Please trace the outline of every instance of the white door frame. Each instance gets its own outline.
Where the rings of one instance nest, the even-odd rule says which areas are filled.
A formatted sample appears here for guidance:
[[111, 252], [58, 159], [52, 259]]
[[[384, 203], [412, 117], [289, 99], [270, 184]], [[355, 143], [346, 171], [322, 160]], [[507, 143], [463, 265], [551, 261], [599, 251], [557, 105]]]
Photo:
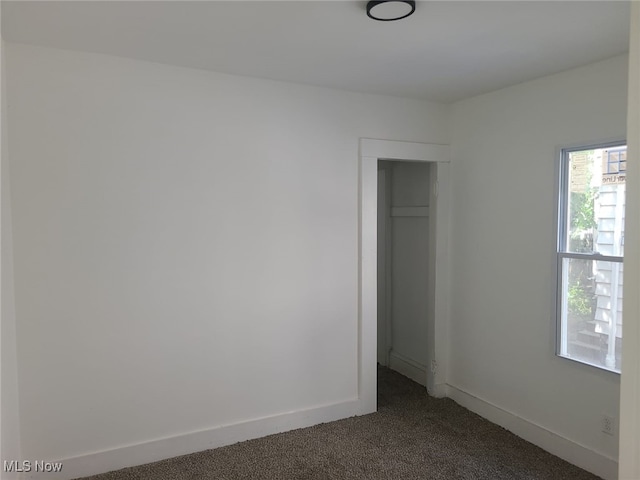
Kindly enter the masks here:
[[623, 341], [619, 442], [619, 479], [640, 478], [640, 407], [640, 325], [638, 321], [640, 317], [640, 298], [639, 294], [640, 280], [640, 249], [637, 241], [640, 236], [640, 169], [638, 163], [640, 154], [640, 3], [631, 1], [631, 17], [628, 96], [627, 139], [629, 166], [626, 182], [627, 188], [626, 208], [628, 212], [625, 227], [626, 242], [624, 256], [624, 295], [623, 306], [625, 319]]
[[361, 138], [359, 158], [359, 296], [358, 340], [359, 344], [358, 386], [361, 414], [375, 412], [377, 400], [377, 208], [378, 182], [378, 160], [429, 162], [433, 164], [431, 182], [431, 200], [430, 213], [436, 225], [429, 250], [430, 290], [428, 294], [432, 311], [428, 327], [429, 337], [425, 346], [430, 364], [427, 376], [427, 388], [430, 394], [440, 397], [445, 395], [449, 315], [450, 311], [450, 280], [449, 241], [451, 202], [450, 182], [449, 145], [442, 145]]

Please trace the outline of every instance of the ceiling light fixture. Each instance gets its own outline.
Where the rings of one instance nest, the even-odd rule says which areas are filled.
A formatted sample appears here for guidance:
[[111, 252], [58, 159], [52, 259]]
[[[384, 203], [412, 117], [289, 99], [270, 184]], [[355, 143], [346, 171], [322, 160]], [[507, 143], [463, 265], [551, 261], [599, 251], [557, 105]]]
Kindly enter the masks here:
[[367, 3], [367, 15], [374, 20], [385, 21], [392, 21], [402, 19], [407, 17], [414, 13], [415, 9], [415, 1], [407, 0], [372, 0]]

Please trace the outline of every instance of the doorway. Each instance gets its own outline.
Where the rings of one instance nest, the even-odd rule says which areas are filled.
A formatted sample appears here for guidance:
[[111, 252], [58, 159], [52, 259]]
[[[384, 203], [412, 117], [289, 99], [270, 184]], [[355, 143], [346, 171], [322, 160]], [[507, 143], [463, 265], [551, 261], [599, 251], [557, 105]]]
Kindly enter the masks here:
[[378, 174], [377, 301], [377, 360], [379, 364], [394, 370], [426, 387], [427, 383], [427, 347], [429, 317], [432, 311], [429, 307], [429, 254], [430, 224], [429, 217], [431, 164], [424, 162], [390, 161], [379, 160], [378, 165]]
[[358, 414], [376, 412], [377, 390], [378, 337], [378, 172], [379, 161], [398, 162], [426, 162], [429, 170], [429, 193], [428, 218], [429, 224], [427, 293], [426, 298], [428, 312], [424, 350], [426, 357], [426, 388], [432, 396], [441, 397], [446, 396], [447, 336], [450, 297], [449, 222], [451, 206], [449, 156], [449, 145], [444, 145], [361, 138], [360, 142], [359, 163], [359, 285], [358, 312]]

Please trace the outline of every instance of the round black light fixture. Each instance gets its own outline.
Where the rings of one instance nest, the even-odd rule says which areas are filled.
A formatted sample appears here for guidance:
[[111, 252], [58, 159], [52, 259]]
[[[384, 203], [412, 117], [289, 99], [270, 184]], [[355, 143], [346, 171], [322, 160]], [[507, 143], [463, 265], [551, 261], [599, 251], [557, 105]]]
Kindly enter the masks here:
[[392, 21], [402, 19], [407, 17], [414, 13], [415, 9], [415, 1], [409, 0], [372, 0], [367, 3], [367, 15], [374, 20], [383, 21]]

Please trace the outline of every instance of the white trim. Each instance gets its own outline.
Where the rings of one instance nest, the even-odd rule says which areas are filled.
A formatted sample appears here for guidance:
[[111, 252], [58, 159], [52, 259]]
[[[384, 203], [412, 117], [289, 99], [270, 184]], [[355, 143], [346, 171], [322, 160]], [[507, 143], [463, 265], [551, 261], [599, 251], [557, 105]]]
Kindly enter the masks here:
[[435, 233], [430, 245], [429, 260], [434, 267], [430, 272], [429, 304], [433, 306], [428, 327], [429, 338], [425, 347], [429, 361], [436, 361], [438, 367], [437, 372], [427, 371], [426, 379], [429, 392], [443, 393], [441, 385], [446, 377], [449, 312], [450, 268], [448, 241], [451, 200], [450, 187], [449, 146], [443, 145], [370, 139], [361, 138], [360, 143], [359, 184], [359, 264], [358, 393], [361, 404], [360, 415], [376, 411], [377, 387], [376, 371], [377, 349], [377, 214], [378, 160], [417, 161], [433, 163], [431, 182], [439, 186], [432, 188], [432, 204], [429, 211], [430, 231]]
[[58, 474], [48, 473], [33, 473], [23, 474], [24, 479], [63, 480], [94, 475], [128, 467], [141, 465], [165, 459], [229, 445], [251, 439], [355, 416], [359, 410], [359, 400], [352, 400], [340, 403], [265, 417], [235, 424], [216, 427], [209, 429], [133, 445], [129, 445], [114, 449], [87, 454], [61, 460], [63, 464], [62, 472]]
[[429, 262], [434, 265], [435, 269], [429, 269], [429, 285], [433, 286], [429, 293], [429, 301], [433, 306], [433, 321], [429, 326], [429, 339], [428, 358], [436, 368], [430, 370], [427, 374], [427, 389], [434, 396], [440, 396], [439, 391], [441, 385], [446, 383], [448, 362], [450, 311], [451, 302], [450, 243], [450, 224], [452, 203], [451, 182], [451, 165], [445, 162], [433, 164], [432, 172], [436, 173], [431, 177], [434, 184], [429, 229], [431, 237], [429, 242], [430, 254]]
[[377, 158], [360, 156], [360, 190], [359, 233], [359, 291], [358, 340], [358, 394], [361, 405], [360, 415], [377, 411], [377, 179], [378, 171]]
[[640, 3], [631, 1], [631, 15], [627, 123], [628, 164], [626, 181], [627, 187], [626, 207], [628, 213], [625, 228], [627, 240], [625, 248], [624, 289], [623, 308], [626, 321], [624, 328], [621, 386], [619, 453], [619, 471], [620, 479], [640, 479], [640, 326], [637, 321], [640, 316], [640, 250], [638, 240], [640, 236], [640, 167], [638, 162], [640, 158]]
[[427, 390], [429, 395], [435, 398], [446, 398], [448, 394], [448, 385], [444, 383], [440, 383], [432, 386], [432, 388]]
[[426, 387], [426, 381], [427, 377], [426, 370], [426, 366], [422, 365], [419, 363], [392, 350], [389, 356], [389, 367], [394, 370], [420, 384]]
[[613, 480], [617, 479], [618, 465], [617, 461], [548, 429], [516, 414], [508, 411], [484, 399], [478, 397], [460, 388], [448, 384], [447, 389], [447, 395], [457, 403], [490, 421], [506, 429], [527, 441], [542, 448], [556, 456], [607, 480]]
[[445, 145], [385, 140], [360, 138], [360, 157], [375, 157], [376, 159], [387, 160], [420, 161], [425, 162], [449, 162], [449, 146]]

